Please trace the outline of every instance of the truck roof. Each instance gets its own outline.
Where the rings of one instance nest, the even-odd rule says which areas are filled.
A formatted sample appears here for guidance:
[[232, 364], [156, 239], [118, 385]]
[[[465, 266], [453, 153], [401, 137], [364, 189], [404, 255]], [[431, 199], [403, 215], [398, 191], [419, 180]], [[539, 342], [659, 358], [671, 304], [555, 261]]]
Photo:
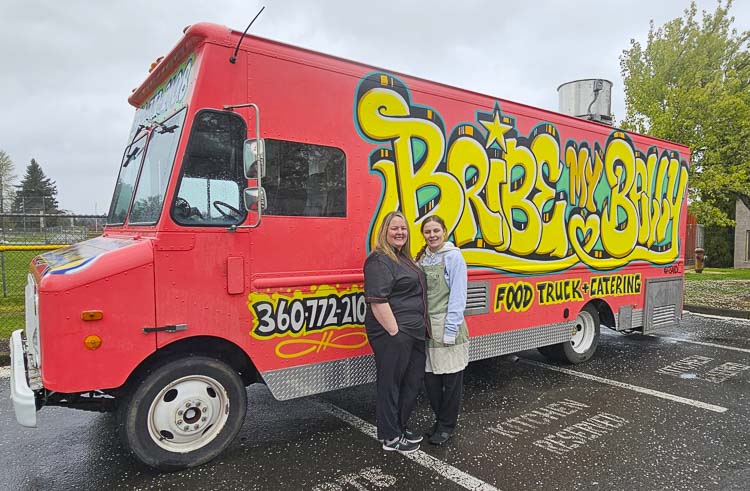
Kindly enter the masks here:
[[[584, 129], [606, 135], [618, 130], [625, 132], [636, 140], [643, 138], [651, 142], [640, 142], [649, 146], [659, 141], [672, 147], [679, 147], [680, 153], [689, 159], [690, 151], [687, 146], [679, 143], [611, 126], [595, 121], [586, 120], [554, 111], [435, 81], [351, 60], [266, 38], [247, 34], [240, 45], [240, 50], [268, 55], [314, 66], [358, 78], [364, 73], [375, 71], [383, 71], [409, 80], [411, 91], [428, 93], [481, 106], [486, 105], [488, 99], [500, 102], [506, 112], [508, 106], [514, 107], [510, 112], [579, 129]], [[234, 49], [242, 33], [225, 26], [211, 23], [196, 23], [185, 28], [184, 35], [173, 49], [161, 59], [141, 85], [133, 91], [128, 100], [131, 105], [138, 108], [148, 101], [148, 97], [162, 84], [187, 56], [203, 43], [210, 43]], [[544, 117], [539, 113], [550, 115]]]

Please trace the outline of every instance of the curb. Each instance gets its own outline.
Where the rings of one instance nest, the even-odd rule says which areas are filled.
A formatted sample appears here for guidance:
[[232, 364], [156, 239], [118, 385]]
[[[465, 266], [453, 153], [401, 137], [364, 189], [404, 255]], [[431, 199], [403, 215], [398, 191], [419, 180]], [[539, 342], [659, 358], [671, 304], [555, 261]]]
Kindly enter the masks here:
[[683, 309], [690, 312], [695, 313], [719, 316], [746, 319], [750, 319], [750, 311], [743, 311], [728, 309], [709, 307], [689, 305], [683, 305]]

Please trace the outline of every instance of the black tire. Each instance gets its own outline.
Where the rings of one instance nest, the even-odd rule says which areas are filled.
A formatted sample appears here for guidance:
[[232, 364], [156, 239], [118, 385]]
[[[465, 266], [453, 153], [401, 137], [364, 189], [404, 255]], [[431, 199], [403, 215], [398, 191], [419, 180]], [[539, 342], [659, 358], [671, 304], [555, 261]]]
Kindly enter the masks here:
[[597, 348], [600, 334], [600, 318], [597, 309], [592, 305], [588, 304], [578, 314], [575, 321], [575, 327], [576, 331], [573, 335], [570, 341], [554, 345], [546, 346], [538, 349], [545, 356], [553, 360], [559, 361], [572, 364], [578, 364], [589, 360], [594, 354]]
[[181, 358], [167, 362], [148, 372], [124, 399], [118, 410], [118, 429], [123, 442], [144, 464], [163, 471], [174, 471], [203, 464], [218, 456], [233, 440], [242, 426], [247, 408], [247, 394], [243, 383], [237, 372], [223, 362], [209, 357], [197, 356]]

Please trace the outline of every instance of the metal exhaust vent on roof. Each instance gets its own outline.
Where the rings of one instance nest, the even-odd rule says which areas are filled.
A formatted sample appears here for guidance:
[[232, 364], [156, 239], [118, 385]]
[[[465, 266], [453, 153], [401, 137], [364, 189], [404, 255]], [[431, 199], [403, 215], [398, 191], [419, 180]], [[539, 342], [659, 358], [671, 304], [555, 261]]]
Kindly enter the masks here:
[[562, 84], [557, 89], [559, 97], [559, 112], [569, 115], [610, 125], [614, 124], [611, 112], [611, 98], [612, 82], [602, 79], [583, 79]]

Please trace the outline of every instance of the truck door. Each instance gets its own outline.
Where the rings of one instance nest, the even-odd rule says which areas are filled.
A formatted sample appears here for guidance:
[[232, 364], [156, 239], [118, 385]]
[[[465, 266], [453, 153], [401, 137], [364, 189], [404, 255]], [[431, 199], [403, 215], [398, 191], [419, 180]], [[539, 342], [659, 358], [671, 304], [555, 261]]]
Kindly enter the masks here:
[[165, 328], [157, 333], [157, 345], [160, 347], [184, 336], [209, 335], [231, 338], [241, 335], [232, 326], [238, 326], [243, 294], [246, 286], [250, 254], [247, 229], [235, 229], [248, 217], [241, 199], [247, 182], [244, 176], [242, 154], [247, 132], [244, 120], [235, 113], [215, 110], [202, 110], [196, 113], [176, 184], [170, 209], [170, 218], [177, 225], [160, 234], [156, 247], [156, 311], [157, 325]]

